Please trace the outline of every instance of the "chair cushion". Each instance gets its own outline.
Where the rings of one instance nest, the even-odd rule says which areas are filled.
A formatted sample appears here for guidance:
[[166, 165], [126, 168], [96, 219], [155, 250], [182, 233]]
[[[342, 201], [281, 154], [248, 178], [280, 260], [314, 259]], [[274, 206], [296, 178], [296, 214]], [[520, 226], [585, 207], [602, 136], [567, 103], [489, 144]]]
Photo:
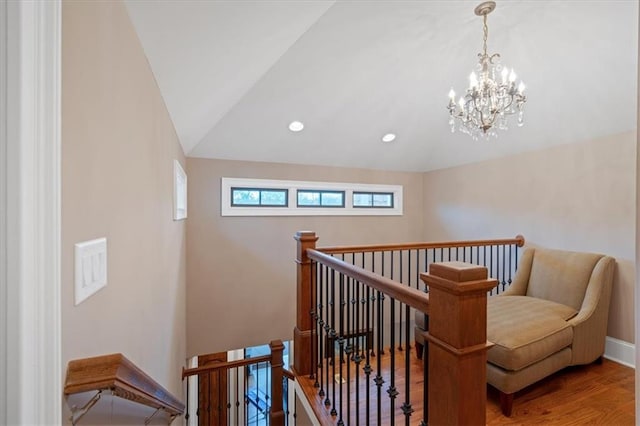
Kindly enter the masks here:
[[577, 310], [581, 308], [586, 290], [596, 263], [604, 256], [597, 254], [535, 248], [526, 295], [555, 302], [572, 307]]
[[517, 371], [543, 359], [572, 344], [573, 334], [573, 329], [566, 321], [576, 315], [577, 311], [571, 307], [550, 301], [526, 296], [495, 296], [488, 299], [487, 308], [487, 339], [495, 345], [487, 353], [488, 361], [507, 370]]

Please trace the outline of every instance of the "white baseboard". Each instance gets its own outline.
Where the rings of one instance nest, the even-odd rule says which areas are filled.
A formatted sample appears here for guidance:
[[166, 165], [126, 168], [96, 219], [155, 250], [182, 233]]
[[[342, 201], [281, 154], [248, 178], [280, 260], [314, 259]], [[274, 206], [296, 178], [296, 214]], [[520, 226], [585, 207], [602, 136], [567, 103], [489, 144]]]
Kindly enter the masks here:
[[604, 357], [608, 359], [629, 367], [635, 368], [635, 345], [622, 340], [606, 336]]

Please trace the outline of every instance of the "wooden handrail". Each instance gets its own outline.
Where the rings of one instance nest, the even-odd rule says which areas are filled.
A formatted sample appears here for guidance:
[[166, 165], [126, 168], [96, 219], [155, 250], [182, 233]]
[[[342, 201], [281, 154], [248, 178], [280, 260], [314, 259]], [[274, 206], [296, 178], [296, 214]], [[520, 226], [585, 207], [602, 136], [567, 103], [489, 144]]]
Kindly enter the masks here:
[[427, 293], [407, 286], [354, 265], [348, 263], [317, 250], [307, 249], [307, 257], [328, 266], [373, 288], [391, 297], [424, 313], [429, 313], [429, 297]]
[[217, 370], [234, 368], [256, 364], [262, 362], [271, 362], [271, 355], [264, 355], [262, 356], [256, 357], [239, 360], [223, 362], [219, 362], [205, 366], [201, 367], [197, 367], [186, 369], [183, 366], [182, 373], [182, 380], [189, 376], [205, 373]]
[[288, 379], [293, 381], [294, 379], [295, 381], [295, 377], [294, 373], [287, 369], [284, 369], [283, 367], [283, 376], [284, 376]]
[[[73, 360], [68, 363], [64, 392], [67, 396], [73, 394], [92, 391], [98, 391], [97, 397], [104, 390], [109, 390], [116, 396], [158, 409], [164, 410], [173, 418], [183, 413], [185, 408], [184, 404], [120, 353], [81, 359]], [[75, 424], [88, 410], [90, 406], [85, 411], [73, 412], [71, 421]]]
[[384, 244], [365, 245], [353, 246], [341, 246], [316, 248], [316, 250], [329, 254], [357, 253], [364, 252], [376, 252], [397, 250], [432, 249], [446, 248], [465, 247], [487, 246], [500, 245], [509, 245], [514, 244], [521, 248], [525, 243], [525, 239], [522, 235], [518, 235], [514, 238], [510, 239], [495, 239], [473, 240], [438, 242], [424, 242], [406, 243]]

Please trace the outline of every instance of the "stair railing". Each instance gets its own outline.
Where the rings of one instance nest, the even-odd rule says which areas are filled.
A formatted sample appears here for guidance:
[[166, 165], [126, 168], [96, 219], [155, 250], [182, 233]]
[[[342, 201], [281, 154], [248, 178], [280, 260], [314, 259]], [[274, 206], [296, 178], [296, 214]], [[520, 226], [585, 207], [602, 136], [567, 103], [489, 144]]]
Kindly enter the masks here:
[[[258, 386], [251, 386], [245, 383], [243, 397], [236, 398], [236, 406], [239, 410], [240, 399], [242, 399], [247, 408], [251, 408], [255, 413], [252, 421], [247, 414], [233, 416], [228, 414], [227, 410], [232, 410], [231, 404], [219, 404], [219, 399], [214, 398], [210, 395], [204, 395], [206, 413], [195, 412], [199, 418], [197, 424], [221, 425], [225, 424], [232, 425], [240, 424], [240, 418], [244, 419], [243, 424], [250, 424], [276, 426], [285, 426], [288, 421], [287, 409], [283, 406], [283, 396], [288, 388], [288, 381], [293, 379], [293, 374], [284, 368], [283, 357], [284, 346], [281, 340], [274, 340], [269, 344], [270, 354], [226, 362], [217, 362], [204, 366], [187, 369], [183, 368], [182, 375], [183, 382], [186, 378], [193, 376], [201, 377], [206, 374], [219, 373], [219, 377], [225, 377], [232, 372], [238, 373], [242, 369], [253, 369], [258, 371], [264, 367], [269, 368], [269, 374], [267, 378], [269, 393], [263, 393]], [[187, 409], [184, 419], [188, 421], [190, 417], [189, 408], [189, 385], [186, 386]], [[221, 392], [226, 392], [226, 386]]]

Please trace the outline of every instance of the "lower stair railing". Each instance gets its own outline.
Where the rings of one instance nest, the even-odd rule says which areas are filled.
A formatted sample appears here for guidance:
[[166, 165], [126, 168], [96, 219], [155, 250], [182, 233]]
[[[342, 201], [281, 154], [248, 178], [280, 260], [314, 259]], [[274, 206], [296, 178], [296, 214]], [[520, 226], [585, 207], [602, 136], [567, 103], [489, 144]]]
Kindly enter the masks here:
[[[267, 426], [284, 426], [289, 424], [288, 390], [290, 381], [294, 379], [293, 373], [284, 368], [283, 361], [284, 344], [279, 340], [269, 343], [270, 354], [232, 361], [215, 361], [204, 366], [186, 369], [182, 368], [182, 381], [195, 376], [198, 380], [198, 392], [197, 399], [199, 407], [195, 414], [189, 411], [190, 391], [188, 382], [186, 387], [187, 407], [185, 417], [186, 423], [201, 426], [244, 425]], [[196, 416], [195, 423], [191, 417], [192, 414]]]
[[[311, 232], [298, 232], [297, 237], [297, 315], [294, 333], [294, 374], [320, 424], [354, 425], [435, 424], [484, 424], [486, 397], [486, 300], [488, 294], [500, 292], [510, 284], [523, 238], [456, 243], [437, 243], [446, 247], [431, 247], [429, 243], [396, 245], [316, 249], [317, 236]], [[409, 347], [414, 337], [413, 322], [416, 312], [428, 321], [430, 331], [423, 333], [427, 355], [420, 361]], [[498, 275], [497, 279], [488, 279], [489, 269]]]

